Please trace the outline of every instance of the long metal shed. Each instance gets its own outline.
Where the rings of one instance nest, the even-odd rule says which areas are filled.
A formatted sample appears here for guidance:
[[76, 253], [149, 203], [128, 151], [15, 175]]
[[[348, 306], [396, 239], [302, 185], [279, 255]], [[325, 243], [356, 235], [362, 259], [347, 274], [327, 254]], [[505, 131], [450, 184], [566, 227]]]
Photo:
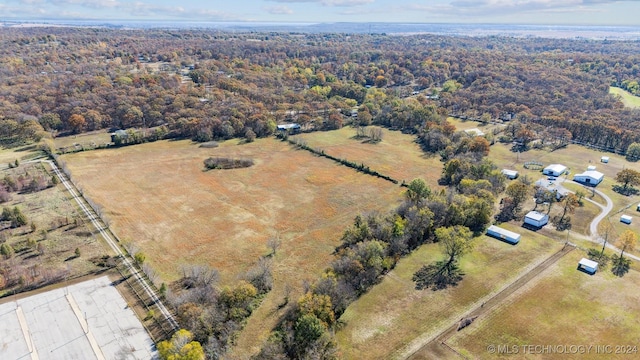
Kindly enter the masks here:
[[499, 227], [492, 224], [487, 230], [487, 235], [491, 236], [512, 244], [517, 244], [520, 240], [521, 234], [516, 233]]

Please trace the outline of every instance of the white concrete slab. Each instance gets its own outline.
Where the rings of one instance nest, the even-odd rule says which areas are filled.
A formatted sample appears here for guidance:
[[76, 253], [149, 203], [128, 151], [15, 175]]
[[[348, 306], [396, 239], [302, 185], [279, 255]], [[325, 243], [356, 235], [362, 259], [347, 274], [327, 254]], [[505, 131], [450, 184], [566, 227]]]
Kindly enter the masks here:
[[[50, 291], [12, 302], [0, 305], [0, 359], [33, 359], [34, 353], [41, 359], [130, 359], [137, 360], [157, 358], [157, 353], [151, 339], [138, 319], [115, 288], [111, 286], [107, 276], [97, 279]], [[17, 307], [21, 308], [24, 318], [22, 327], [18, 316]], [[30, 335], [35, 352], [31, 352], [27, 339]]]

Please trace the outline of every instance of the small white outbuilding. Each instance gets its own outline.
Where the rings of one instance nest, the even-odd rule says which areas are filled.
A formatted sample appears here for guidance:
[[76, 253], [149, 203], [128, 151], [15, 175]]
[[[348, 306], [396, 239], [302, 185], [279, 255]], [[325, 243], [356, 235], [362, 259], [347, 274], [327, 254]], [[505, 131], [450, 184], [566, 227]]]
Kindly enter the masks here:
[[514, 170], [513, 170], [504, 169], [500, 172], [507, 177], [507, 178], [512, 180], [517, 178], [518, 176], [518, 171]]
[[566, 166], [559, 164], [551, 164], [543, 169], [543, 174], [551, 176], [560, 176], [564, 174], [566, 172], [567, 168]]
[[601, 158], [601, 162], [604, 163], [608, 163], [609, 161], [609, 157], [607, 156], [602, 156]]
[[632, 220], [632, 217], [628, 215], [622, 215], [620, 219], [621, 222], [627, 224], [631, 224]]
[[549, 219], [549, 217], [547, 214], [541, 213], [537, 211], [531, 211], [526, 214], [524, 219], [524, 223], [530, 225], [540, 228], [544, 226], [548, 223]]
[[593, 275], [597, 271], [598, 265], [598, 263], [592, 260], [586, 258], [582, 258], [579, 262], [578, 269], [579, 269]]

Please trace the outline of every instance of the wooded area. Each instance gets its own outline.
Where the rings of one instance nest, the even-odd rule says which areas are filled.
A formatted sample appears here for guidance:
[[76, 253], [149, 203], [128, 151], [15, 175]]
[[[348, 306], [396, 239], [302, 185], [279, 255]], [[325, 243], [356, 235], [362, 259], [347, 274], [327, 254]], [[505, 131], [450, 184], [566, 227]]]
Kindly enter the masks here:
[[624, 108], [607, 90], [611, 84], [634, 92], [639, 78], [639, 46], [638, 42], [491, 37], [473, 38], [430, 35], [399, 36], [352, 34], [228, 33], [211, 30], [117, 30], [94, 28], [5, 28], [0, 35], [0, 102], [2, 144], [14, 144], [26, 139], [38, 140], [48, 131], [57, 134], [103, 129], [149, 128], [165, 125], [169, 132], [163, 136], [192, 138], [199, 141], [237, 137], [263, 137], [274, 133], [276, 123], [295, 121], [307, 129], [339, 128], [357, 107], [357, 121], [362, 125], [373, 123], [413, 132], [429, 130], [428, 124], [438, 122], [433, 114], [452, 114], [484, 120], [519, 120], [538, 138], [566, 138], [569, 132], [573, 140], [612, 151], [624, 152], [630, 143], [639, 140], [640, 111]]

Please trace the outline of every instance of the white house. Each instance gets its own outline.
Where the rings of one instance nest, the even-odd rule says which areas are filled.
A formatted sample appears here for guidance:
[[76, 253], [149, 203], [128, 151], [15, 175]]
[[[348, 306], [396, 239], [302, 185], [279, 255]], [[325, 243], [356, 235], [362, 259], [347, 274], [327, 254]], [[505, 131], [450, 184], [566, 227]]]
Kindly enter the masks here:
[[607, 156], [602, 156], [601, 158], [601, 162], [604, 163], [608, 163], [609, 161], [609, 157]]
[[544, 226], [548, 223], [549, 219], [549, 217], [547, 214], [541, 213], [537, 211], [530, 211], [530, 212], [526, 214], [524, 219], [524, 223], [527, 224], [540, 228]]
[[620, 219], [621, 222], [627, 224], [631, 224], [632, 220], [632, 217], [628, 215], [622, 215]]
[[566, 172], [567, 168], [566, 166], [559, 164], [551, 164], [543, 169], [543, 174], [551, 176], [560, 176], [564, 174]]
[[514, 245], [520, 241], [521, 235], [517, 233], [504, 229], [494, 225], [491, 225], [487, 230], [487, 235], [494, 237]]
[[579, 262], [578, 269], [582, 270], [592, 275], [596, 272], [598, 267], [598, 263], [589, 259], [585, 258], [582, 258]]
[[512, 170], [504, 169], [500, 172], [503, 174], [508, 178], [514, 180], [512, 179], [516, 179], [518, 176], [518, 171]]
[[599, 184], [604, 178], [604, 174], [601, 173], [595, 170], [589, 170], [580, 174], [576, 174], [573, 179], [574, 181], [594, 186]]

